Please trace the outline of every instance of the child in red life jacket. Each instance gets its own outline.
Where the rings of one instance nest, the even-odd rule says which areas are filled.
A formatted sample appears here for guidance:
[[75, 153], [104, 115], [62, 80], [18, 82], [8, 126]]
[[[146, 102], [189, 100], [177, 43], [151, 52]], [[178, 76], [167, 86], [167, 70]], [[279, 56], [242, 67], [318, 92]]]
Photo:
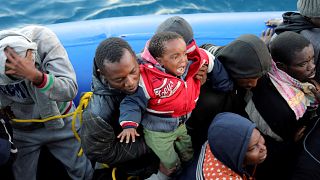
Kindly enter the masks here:
[[[185, 124], [196, 104], [200, 91], [201, 82], [195, 77], [200, 68], [203, 64], [207, 64], [209, 72], [213, 66], [213, 58], [208, 56], [204, 50], [200, 51], [196, 45], [192, 43], [187, 47], [183, 37], [174, 32], [162, 32], [154, 35], [142, 53], [143, 62], [140, 66], [140, 80], [138, 89], [132, 89], [133, 94], [125, 98], [120, 105], [120, 124], [124, 129], [119, 135], [120, 141], [126, 140], [126, 142], [135, 141], [135, 137], [140, 135], [135, 131], [141, 121], [144, 128], [144, 134], [147, 145], [157, 154], [165, 168], [170, 169], [174, 169], [180, 165], [180, 161], [185, 162], [191, 160], [193, 153], [191, 139], [186, 130]], [[187, 53], [190, 48], [193, 53], [192, 60], [188, 60]]]

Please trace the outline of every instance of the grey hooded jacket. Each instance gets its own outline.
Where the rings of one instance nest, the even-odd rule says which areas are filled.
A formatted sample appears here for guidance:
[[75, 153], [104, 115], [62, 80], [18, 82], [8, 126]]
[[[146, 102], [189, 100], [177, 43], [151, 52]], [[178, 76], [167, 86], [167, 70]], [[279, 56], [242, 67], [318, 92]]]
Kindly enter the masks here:
[[[18, 49], [19, 43], [15, 42], [10, 42], [10, 38], [15, 37], [24, 37], [26, 40], [36, 44], [36, 48], [33, 48], [36, 68], [45, 73], [44, 75], [48, 80], [45, 86], [41, 88], [37, 87], [27, 80], [8, 81], [6, 84], [4, 73], [2, 71], [0, 90], [0, 108], [10, 106], [13, 114], [17, 119], [43, 119], [48, 117], [60, 115], [67, 104], [72, 104], [72, 100], [76, 96], [78, 89], [75, 72], [70, 62], [66, 51], [54, 33], [49, 28], [38, 26], [30, 26], [14, 31], [0, 31], [0, 44], [13, 47], [16, 51]], [[61, 118], [45, 123], [45, 128], [52, 129], [62, 128], [64, 126], [64, 122]], [[36, 123], [15, 123], [12, 125], [16, 128], [20, 128], [36, 126]], [[1, 50], [0, 66], [4, 66], [6, 59], [3, 55], [3, 47]], [[6, 44], [2, 40], [6, 38]], [[9, 44], [7, 43], [9, 38]]]

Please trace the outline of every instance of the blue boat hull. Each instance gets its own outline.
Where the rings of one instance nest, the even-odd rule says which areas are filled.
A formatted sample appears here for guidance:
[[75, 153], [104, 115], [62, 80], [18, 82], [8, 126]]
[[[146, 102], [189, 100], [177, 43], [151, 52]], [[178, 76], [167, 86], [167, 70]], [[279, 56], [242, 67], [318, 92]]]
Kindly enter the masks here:
[[[79, 86], [79, 92], [75, 102], [77, 103], [79, 99], [79, 95], [83, 92], [90, 91], [90, 86], [94, 53], [96, 48], [101, 41], [109, 37], [121, 37], [128, 41], [136, 53], [139, 52], [143, 49], [145, 43], [154, 33], [158, 25], [171, 15], [146, 15], [144, 16], [135, 16], [108, 18], [103, 19], [74, 22], [49, 25], [48, 27], [52, 29], [58, 36], [68, 53], [70, 59], [75, 69]], [[187, 14], [179, 15], [186, 19], [192, 25], [196, 41], [198, 45], [205, 43], [211, 43], [219, 45], [224, 45], [231, 41], [242, 34], [253, 34], [260, 35], [261, 33], [266, 27], [264, 22], [271, 18], [277, 18], [281, 17], [282, 12], [244, 12], [239, 13], [214, 13], [192, 14]]]

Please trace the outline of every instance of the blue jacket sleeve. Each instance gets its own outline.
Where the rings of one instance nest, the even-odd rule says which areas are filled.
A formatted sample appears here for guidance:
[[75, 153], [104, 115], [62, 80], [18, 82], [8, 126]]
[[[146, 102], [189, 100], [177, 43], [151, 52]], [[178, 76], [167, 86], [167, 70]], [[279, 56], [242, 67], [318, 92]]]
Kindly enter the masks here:
[[134, 94], [126, 96], [122, 101], [120, 105], [120, 115], [119, 122], [123, 129], [128, 128], [134, 128], [138, 127], [142, 117], [141, 115], [146, 108], [147, 106], [148, 100], [145, 95], [142, 88], [139, 86], [137, 90]]
[[233, 89], [233, 82], [231, 78], [229, 76], [226, 70], [221, 62], [216, 58], [214, 60], [214, 65], [212, 70], [208, 75], [209, 82], [210, 82], [213, 89], [216, 90], [225, 92], [230, 91]]

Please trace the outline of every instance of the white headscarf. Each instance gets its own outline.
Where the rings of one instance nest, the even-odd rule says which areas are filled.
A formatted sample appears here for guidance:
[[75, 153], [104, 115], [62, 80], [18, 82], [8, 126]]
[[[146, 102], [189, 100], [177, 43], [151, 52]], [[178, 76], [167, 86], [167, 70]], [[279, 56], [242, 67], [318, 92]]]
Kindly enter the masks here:
[[[35, 61], [36, 56], [37, 44], [31, 41], [29, 38], [22, 34], [18, 32], [11, 30], [2, 30], [4, 31], [0, 31], [0, 85], [6, 85], [17, 82], [18, 81], [9, 77], [5, 74], [5, 65], [7, 60], [7, 56], [5, 54], [4, 49], [9, 46], [15, 50], [19, 56], [24, 57], [26, 56], [26, 53], [29, 49], [33, 51], [33, 60]], [[22, 80], [17, 80], [19, 81], [21, 81]]]

